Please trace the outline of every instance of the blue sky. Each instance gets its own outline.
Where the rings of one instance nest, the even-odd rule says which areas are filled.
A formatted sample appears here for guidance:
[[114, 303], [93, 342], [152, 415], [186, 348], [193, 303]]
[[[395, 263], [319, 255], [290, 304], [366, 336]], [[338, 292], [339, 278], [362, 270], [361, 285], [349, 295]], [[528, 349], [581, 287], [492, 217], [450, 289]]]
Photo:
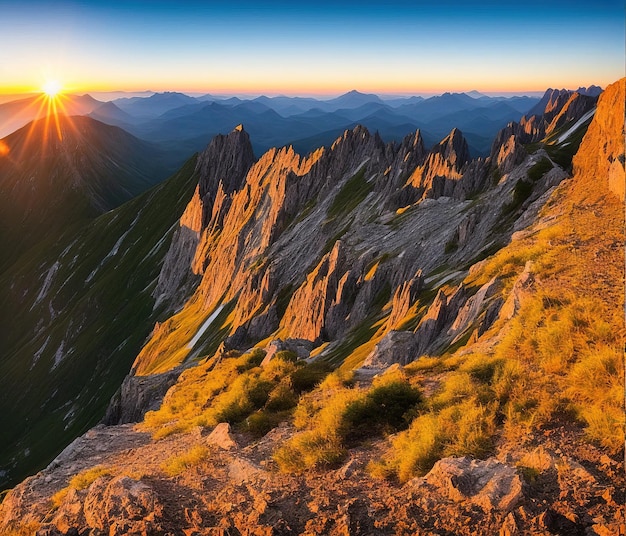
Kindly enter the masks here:
[[483, 91], [539, 91], [549, 87], [570, 87], [593, 84], [605, 85], [624, 76], [624, 4], [620, 2], [522, 2], [398, 1], [238, 2], [229, 3], [149, 1], [70, 2], [0, 2], [0, 92], [36, 90], [48, 79], [59, 79], [66, 88], [78, 91], [101, 90], [169, 90], [226, 93], [338, 94], [351, 89], [381, 93], [421, 93], [477, 89]]

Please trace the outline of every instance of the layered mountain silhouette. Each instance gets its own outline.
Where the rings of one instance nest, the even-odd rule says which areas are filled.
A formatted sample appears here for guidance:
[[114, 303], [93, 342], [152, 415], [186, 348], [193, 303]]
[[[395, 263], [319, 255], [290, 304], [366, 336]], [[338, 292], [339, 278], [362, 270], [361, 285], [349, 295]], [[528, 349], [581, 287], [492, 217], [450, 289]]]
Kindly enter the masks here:
[[473, 156], [488, 155], [491, 140], [504, 123], [521, 118], [539, 99], [528, 97], [498, 98], [483, 97], [476, 99], [462, 93], [446, 94], [426, 99], [419, 97], [383, 99], [375, 95], [351, 91], [336, 98], [327, 100], [293, 97], [260, 97], [250, 100], [235, 98], [220, 98], [209, 95], [195, 99], [182, 94], [171, 93], [155, 94], [149, 98], [118, 99], [108, 106], [93, 112], [93, 117], [119, 126], [144, 139], [168, 143], [187, 151], [201, 150], [207, 138], [243, 123], [251, 135], [254, 149], [259, 154], [274, 146], [292, 144], [299, 152], [306, 153], [322, 145], [330, 145], [343, 131], [359, 124], [379, 133], [384, 139], [400, 141], [406, 134], [419, 128], [428, 146], [434, 144], [453, 128], [459, 128], [465, 132]]

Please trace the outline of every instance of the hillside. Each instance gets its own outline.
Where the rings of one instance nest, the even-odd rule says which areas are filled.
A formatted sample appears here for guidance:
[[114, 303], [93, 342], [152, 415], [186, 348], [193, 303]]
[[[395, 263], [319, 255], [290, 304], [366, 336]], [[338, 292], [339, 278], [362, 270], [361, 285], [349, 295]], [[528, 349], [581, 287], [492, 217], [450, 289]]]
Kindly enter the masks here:
[[40, 119], [27, 125], [0, 141], [0, 245], [4, 252], [0, 265], [0, 271], [6, 268], [27, 250], [37, 244], [59, 236], [74, 225], [81, 224], [122, 204], [165, 178], [166, 159], [158, 148], [133, 136], [122, 130], [82, 116], [70, 117], [60, 115], [55, 118]]
[[[541, 113], [511, 124], [497, 134], [488, 157], [472, 159], [463, 133], [456, 128], [429, 149], [418, 131], [393, 144], [359, 126], [345, 132], [330, 146], [301, 157], [290, 147], [271, 149], [256, 160], [247, 131], [242, 126], [216, 138], [178, 177], [92, 223], [94, 234], [117, 220], [115, 236], [129, 253], [104, 256], [114, 271], [100, 261], [106, 248], [87, 254], [77, 249], [103, 241], [80, 236], [60, 258], [49, 279], [59, 284], [56, 271], [72, 269], [73, 259], [90, 259], [104, 285], [112, 273], [135, 274], [137, 261], [147, 273], [134, 292], [116, 283], [92, 296], [96, 299], [142, 296], [141, 333], [133, 330], [133, 315], [120, 320], [119, 337], [134, 335], [127, 352], [123, 337], [111, 342], [99, 362], [109, 355], [126, 358], [140, 346], [131, 371], [112, 400], [104, 421], [68, 446], [47, 468], [12, 489], [0, 507], [0, 529], [62, 534], [90, 530], [132, 534], [618, 534], [623, 516], [623, 403], [624, 83], [621, 79], [596, 98], [574, 94], [549, 96]], [[47, 304], [62, 288], [43, 281], [23, 302]], [[185, 181], [174, 210], [165, 210], [177, 182]], [[170, 217], [157, 232], [145, 211]], [[59, 411], [83, 416], [74, 396]], [[33, 435], [21, 440], [22, 466]], [[68, 333], [76, 317], [68, 307], [64, 327]], [[96, 332], [108, 338], [113, 332], [94, 321]], [[158, 248], [159, 257], [151, 261], [147, 248]], [[83, 398], [98, 389], [85, 385]]]

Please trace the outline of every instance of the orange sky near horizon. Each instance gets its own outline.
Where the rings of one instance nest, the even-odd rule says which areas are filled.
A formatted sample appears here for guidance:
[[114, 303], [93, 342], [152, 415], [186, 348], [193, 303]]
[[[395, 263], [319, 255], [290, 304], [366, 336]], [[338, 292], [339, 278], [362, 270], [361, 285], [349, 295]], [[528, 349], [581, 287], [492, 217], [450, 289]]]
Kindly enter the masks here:
[[594, 84], [603, 87], [624, 76], [624, 9], [621, 3], [599, 0], [592, 6], [580, 6], [564, 0], [553, 0], [549, 5], [533, 0], [517, 5], [486, 0], [479, 2], [448, 1], [444, 7], [429, 2], [392, 0], [384, 4], [367, 0], [346, 2], [326, 1], [297, 5], [280, 1], [263, 4], [245, 1], [231, 6], [208, 1], [182, 5], [168, 1], [150, 2], [110, 0], [106, 3], [68, 0], [61, 3], [39, 0], [40, 8], [1, 0], [0, 36], [11, 46], [0, 47], [0, 95], [36, 92], [50, 79], [58, 80], [67, 93], [86, 93], [98, 91], [172, 91], [223, 94], [337, 95], [353, 89], [366, 93], [411, 95], [476, 90], [487, 93], [536, 92], [552, 87], [573, 89]]

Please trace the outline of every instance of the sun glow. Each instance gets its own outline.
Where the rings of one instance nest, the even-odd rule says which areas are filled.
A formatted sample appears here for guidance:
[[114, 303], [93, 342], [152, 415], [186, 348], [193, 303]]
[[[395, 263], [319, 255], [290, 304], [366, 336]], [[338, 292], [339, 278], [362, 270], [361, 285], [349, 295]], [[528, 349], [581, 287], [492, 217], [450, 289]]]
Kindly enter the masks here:
[[49, 97], [52, 98], [56, 97], [60, 93], [62, 89], [61, 83], [57, 80], [48, 80], [42, 87], [43, 92]]

